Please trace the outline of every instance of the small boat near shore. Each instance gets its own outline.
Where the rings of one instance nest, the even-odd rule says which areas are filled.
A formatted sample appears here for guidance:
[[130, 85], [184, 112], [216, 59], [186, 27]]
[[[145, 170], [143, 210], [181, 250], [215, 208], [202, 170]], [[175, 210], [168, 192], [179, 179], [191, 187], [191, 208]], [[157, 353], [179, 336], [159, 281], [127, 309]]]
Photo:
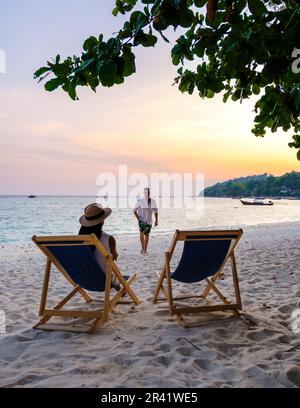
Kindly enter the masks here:
[[248, 200], [240, 199], [240, 202], [244, 205], [253, 205], [266, 206], [270, 206], [274, 205], [273, 201], [272, 200], [264, 199], [258, 199]]
[[36, 196], [34, 195], [29, 195], [28, 198], [36, 198]]

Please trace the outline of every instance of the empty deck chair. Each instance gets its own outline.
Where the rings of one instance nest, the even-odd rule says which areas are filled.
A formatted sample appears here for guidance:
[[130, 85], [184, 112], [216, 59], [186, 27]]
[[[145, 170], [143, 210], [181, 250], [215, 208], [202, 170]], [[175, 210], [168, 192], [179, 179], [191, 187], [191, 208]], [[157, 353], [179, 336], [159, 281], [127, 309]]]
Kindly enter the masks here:
[[[113, 307], [118, 303], [127, 303], [123, 299], [124, 295], [128, 294], [132, 302], [139, 304], [139, 300], [130, 287], [137, 274], [126, 276], [122, 275], [112, 257], [105, 249], [101, 243], [94, 234], [90, 235], [49, 237], [38, 237], [34, 236], [32, 240], [47, 257], [43, 286], [40, 305], [39, 314], [41, 318], [38, 324], [33, 327], [46, 330], [63, 330], [93, 333], [101, 326], [105, 323]], [[60, 302], [52, 309], [46, 308], [46, 304], [49, 284], [50, 274], [52, 263], [56, 267], [69, 282], [73, 286], [73, 290]], [[93, 300], [85, 290], [93, 292], [104, 292], [104, 303], [103, 308], [96, 310], [62, 310], [62, 308], [75, 294], [79, 293], [85, 301], [90, 302]], [[75, 328], [74, 326], [51, 326], [46, 322], [54, 316], [89, 319], [87, 320], [93, 320], [88, 328], [84, 327]], [[97, 262], [91, 248], [95, 247], [107, 260], [105, 273], [101, 268]], [[113, 273], [118, 280], [121, 288], [115, 295], [111, 297], [112, 275]]]
[[[195, 231], [176, 231], [173, 237], [170, 248], [165, 254], [165, 262], [162, 272], [158, 276], [158, 281], [154, 293], [153, 302], [155, 303], [159, 300], [168, 300], [169, 306], [169, 311], [171, 316], [176, 315], [178, 322], [184, 325], [185, 323], [182, 315], [187, 314], [206, 312], [225, 311], [231, 311], [237, 315], [242, 308], [234, 250], [243, 233], [241, 229], [237, 230]], [[216, 286], [216, 281], [220, 276], [226, 263], [230, 258], [235, 298], [234, 302], [230, 302]], [[197, 294], [193, 294], [189, 296], [173, 297], [172, 288], [172, 281], [188, 283], [205, 282], [206, 286], [202, 293]], [[175, 301], [192, 298], [199, 298], [206, 299], [211, 290], [215, 293], [222, 303], [210, 305], [188, 306], [178, 306]], [[178, 241], [184, 241], [182, 256], [175, 271], [171, 273], [170, 268], [170, 262]], [[161, 290], [166, 297], [163, 299], [158, 297]], [[166, 288], [163, 286], [166, 279]]]

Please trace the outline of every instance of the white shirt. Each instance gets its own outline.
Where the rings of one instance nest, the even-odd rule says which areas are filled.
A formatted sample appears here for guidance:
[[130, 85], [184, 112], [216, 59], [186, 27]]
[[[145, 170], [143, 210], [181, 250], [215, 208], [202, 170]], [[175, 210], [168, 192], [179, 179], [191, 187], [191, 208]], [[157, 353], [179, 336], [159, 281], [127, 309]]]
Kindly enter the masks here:
[[155, 200], [151, 198], [150, 205], [148, 205], [148, 201], [144, 198], [138, 199], [133, 211], [136, 211], [139, 219], [140, 220], [150, 225], [152, 225], [152, 213], [157, 214], [158, 212], [157, 205]]

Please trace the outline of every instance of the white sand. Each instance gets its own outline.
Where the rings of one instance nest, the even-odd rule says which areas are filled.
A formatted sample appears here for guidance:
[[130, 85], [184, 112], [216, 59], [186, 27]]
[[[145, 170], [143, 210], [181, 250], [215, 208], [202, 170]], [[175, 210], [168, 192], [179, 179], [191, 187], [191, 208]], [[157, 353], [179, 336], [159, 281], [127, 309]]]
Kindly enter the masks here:
[[[7, 335], [0, 335], [0, 386], [5, 387], [151, 387], [300, 387], [300, 334], [293, 333], [290, 326], [290, 318], [292, 311], [300, 307], [300, 252], [300, 224], [286, 223], [243, 228], [244, 234], [237, 251], [237, 260], [244, 311], [258, 325], [252, 326], [238, 319], [210, 321], [197, 327], [184, 329], [168, 316], [166, 307], [162, 304], [154, 305], [151, 301], [151, 293], [156, 282], [156, 272], [161, 270], [164, 252], [169, 245], [170, 235], [164, 235], [152, 238], [149, 256], [140, 256], [137, 238], [119, 239], [119, 265], [123, 273], [137, 272], [138, 278], [133, 287], [142, 301], [140, 306], [118, 306], [104, 328], [100, 329], [96, 335], [36, 331], [30, 328], [36, 321], [44, 267], [44, 258], [32, 244], [0, 247], [0, 309], [5, 309], [7, 316]], [[54, 301], [64, 294], [69, 286], [55, 271], [50, 298]], [[219, 284], [226, 289], [231, 279], [226, 279]]]

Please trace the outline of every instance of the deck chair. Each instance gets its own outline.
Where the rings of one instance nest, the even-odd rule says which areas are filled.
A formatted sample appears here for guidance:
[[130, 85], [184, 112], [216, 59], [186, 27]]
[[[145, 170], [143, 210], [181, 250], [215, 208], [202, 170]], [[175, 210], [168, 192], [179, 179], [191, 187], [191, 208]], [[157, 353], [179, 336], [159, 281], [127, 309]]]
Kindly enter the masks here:
[[[219, 311], [231, 311], [238, 316], [242, 307], [234, 250], [243, 233], [241, 229], [237, 230], [193, 231], [181, 231], [177, 230], [174, 235], [169, 250], [165, 254], [165, 260], [163, 270], [158, 276], [158, 281], [154, 293], [153, 302], [155, 303], [160, 300], [167, 300], [169, 304], [169, 310], [170, 316], [176, 315], [178, 322], [184, 326], [187, 326], [182, 315], [186, 314], [214, 312]], [[235, 301], [231, 304], [216, 285], [225, 265], [230, 258], [235, 297]], [[172, 290], [172, 281], [188, 283], [205, 282], [206, 286], [201, 294], [196, 294], [189, 296], [173, 297]], [[214, 292], [220, 300], [220, 304], [196, 306], [178, 306], [175, 301], [184, 299], [197, 298], [206, 299], [210, 291]], [[176, 269], [171, 274], [170, 267], [170, 262], [178, 241], [184, 241], [182, 256]], [[164, 292], [165, 298], [158, 298], [160, 292]], [[165, 279], [167, 288], [163, 287]]]
[[[41, 319], [33, 328], [48, 330], [63, 330], [79, 332], [95, 333], [96, 330], [105, 323], [113, 307], [118, 303], [130, 303], [123, 299], [126, 294], [131, 298], [131, 303], [140, 304], [139, 300], [132, 290], [130, 286], [137, 274], [123, 277], [112, 257], [105, 249], [94, 233], [91, 235], [44, 237], [33, 236], [32, 240], [45, 255], [47, 259], [46, 264], [42, 291], [39, 312]], [[46, 304], [48, 291], [51, 267], [52, 263], [56, 268], [69, 282], [74, 289], [60, 302], [55, 307], [51, 309], [46, 308]], [[102, 309], [98, 310], [62, 310], [63, 306], [72, 299], [75, 294], [80, 294], [87, 303], [93, 300], [86, 291], [97, 292], [104, 292], [104, 305]], [[54, 316], [77, 318], [92, 320], [92, 322], [88, 328], [84, 327], [64, 326], [50, 326], [47, 322]], [[106, 271], [104, 272], [97, 262], [91, 249], [94, 247], [106, 258]], [[121, 289], [111, 298], [111, 282], [112, 274], [118, 279]]]

